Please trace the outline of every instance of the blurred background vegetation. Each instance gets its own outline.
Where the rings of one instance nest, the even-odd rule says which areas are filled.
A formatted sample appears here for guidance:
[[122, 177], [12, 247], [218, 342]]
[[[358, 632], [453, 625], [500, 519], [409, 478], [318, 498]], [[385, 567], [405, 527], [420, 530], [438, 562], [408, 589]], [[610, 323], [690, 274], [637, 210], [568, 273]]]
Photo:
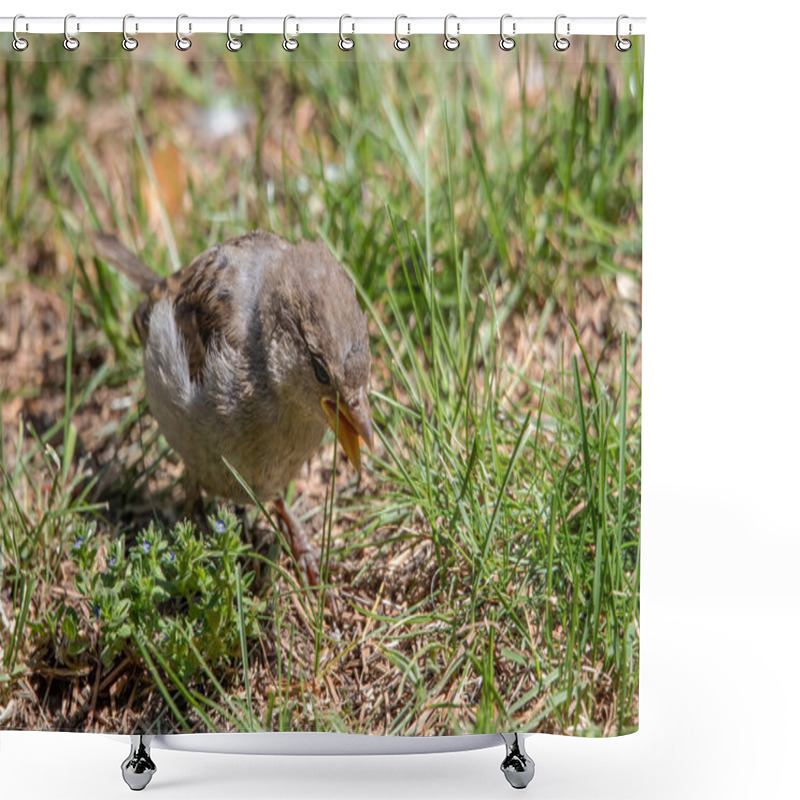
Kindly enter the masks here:
[[[561, 55], [546, 38], [520, 38], [514, 52], [499, 52], [494, 38], [470, 37], [452, 54], [434, 37], [415, 37], [410, 52], [397, 54], [388, 38], [360, 37], [353, 52], [341, 53], [329, 37], [303, 36], [299, 51], [287, 55], [274, 37], [246, 37], [242, 52], [229, 54], [222, 38], [202, 37], [188, 53], [176, 53], [170, 37], [148, 37], [134, 54], [123, 53], [117, 37], [95, 35], [74, 54], [43, 38], [22, 55], [6, 48], [0, 81], [0, 398], [3, 432], [0, 454], [0, 727], [114, 731], [305, 730], [424, 734], [520, 730], [596, 735], [629, 732], [638, 725], [638, 632], [640, 511], [641, 235], [643, 44], [619, 55], [610, 39], [577, 40]], [[321, 454], [290, 488], [290, 498], [321, 548], [324, 580], [318, 591], [301, 586], [263, 508], [249, 512], [247, 526], [225, 506], [214, 506], [211, 538], [180, 521], [181, 469], [146, 410], [140, 352], [129, 318], [139, 299], [130, 285], [92, 255], [88, 232], [110, 230], [158, 271], [167, 274], [213, 244], [258, 227], [291, 239], [323, 239], [352, 275], [370, 318], [374, 415], [379, 444], [360, 483], [327, 438]]]

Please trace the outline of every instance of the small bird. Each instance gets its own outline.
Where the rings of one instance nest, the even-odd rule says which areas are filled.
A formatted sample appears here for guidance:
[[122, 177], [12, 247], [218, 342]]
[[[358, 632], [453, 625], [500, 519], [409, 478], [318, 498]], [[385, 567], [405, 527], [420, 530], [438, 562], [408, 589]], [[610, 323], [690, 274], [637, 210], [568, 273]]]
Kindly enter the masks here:
[[311, 586], [319, 581], [318, 559], [298, 521], [290, 513], [282, 498], [287, 485], [319, 446], [327, 426], [334, 430], [348, 459], [360, 473], [361, 439], [372, 451], [373, 437], [369, 399], [370, 359], [366, 314], [359, 306], [351, 278], [322, 243], [302, 241], [293, 245], [273, 234], [256, 231], [209, 248], [189, 264], [166, 278], [160, 277], [111, 235], [94, 234], [97, 255], [118, 267], [146, 296], [134, 314], [134, 324], [143, 345], [146, 391], [151, 410], [165, 438], [184, 461], [187, 511], [204, 525], [202, 490], [241, 505], [251, 499], [223, 459], [227, 460], [262, 503], [272, 501], [301, 573]]

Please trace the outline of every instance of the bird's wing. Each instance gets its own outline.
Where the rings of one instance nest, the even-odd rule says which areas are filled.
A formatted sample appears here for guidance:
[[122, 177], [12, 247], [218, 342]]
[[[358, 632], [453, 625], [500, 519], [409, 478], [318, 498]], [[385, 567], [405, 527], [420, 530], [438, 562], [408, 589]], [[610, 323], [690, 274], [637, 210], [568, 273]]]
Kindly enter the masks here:
[[176, 324], [183, 337], [189, 364], [190, 376], [193, 381], [202, 380], [207, 355], [210, 348], [222, 339], [236, 351], [242, 352], [247, 345], [248, 329], [263, 271], [273, 254], [287, 246], [283, 240], [266, 234], [256, 233], [234, 239], [203, 252], [189, 264], [152, 287], [145, 302], [140, 306], [135, 315], [135, 323], [143, 339], [147, 339], [149, 310], [161, 299], [170, 299], [173, 304]]

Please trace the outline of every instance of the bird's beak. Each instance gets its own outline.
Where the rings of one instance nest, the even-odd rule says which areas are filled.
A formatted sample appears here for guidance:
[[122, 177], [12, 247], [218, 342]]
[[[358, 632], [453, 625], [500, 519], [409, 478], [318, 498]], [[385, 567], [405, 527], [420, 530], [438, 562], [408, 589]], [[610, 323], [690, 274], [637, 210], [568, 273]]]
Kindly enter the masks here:
[[362, 389], [352, 404], [347, 404], [340, 396], [337, 415], [337, 401], [326, 398], [322, 400], [322, 406], [327, 417], [330, 428], [338, 435], [338, 439], [344, 450], [347, 457], [360, 474], [361, 469], [360, 452], [360, 438], [364, 442], [372, 453], [373, 449], [373, 435], [369, 402], [365, 393]]

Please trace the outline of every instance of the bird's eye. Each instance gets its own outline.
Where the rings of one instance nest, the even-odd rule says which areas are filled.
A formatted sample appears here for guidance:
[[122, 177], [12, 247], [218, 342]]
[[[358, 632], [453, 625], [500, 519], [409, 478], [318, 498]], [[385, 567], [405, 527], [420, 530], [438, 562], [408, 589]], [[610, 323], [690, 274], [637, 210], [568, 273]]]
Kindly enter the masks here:
[[316, 378], [321, 384], [326, 385], [330, 384], [330, 378], [329, 374], [321, 360], [315, 356], [312, 359], [313, 368]]

